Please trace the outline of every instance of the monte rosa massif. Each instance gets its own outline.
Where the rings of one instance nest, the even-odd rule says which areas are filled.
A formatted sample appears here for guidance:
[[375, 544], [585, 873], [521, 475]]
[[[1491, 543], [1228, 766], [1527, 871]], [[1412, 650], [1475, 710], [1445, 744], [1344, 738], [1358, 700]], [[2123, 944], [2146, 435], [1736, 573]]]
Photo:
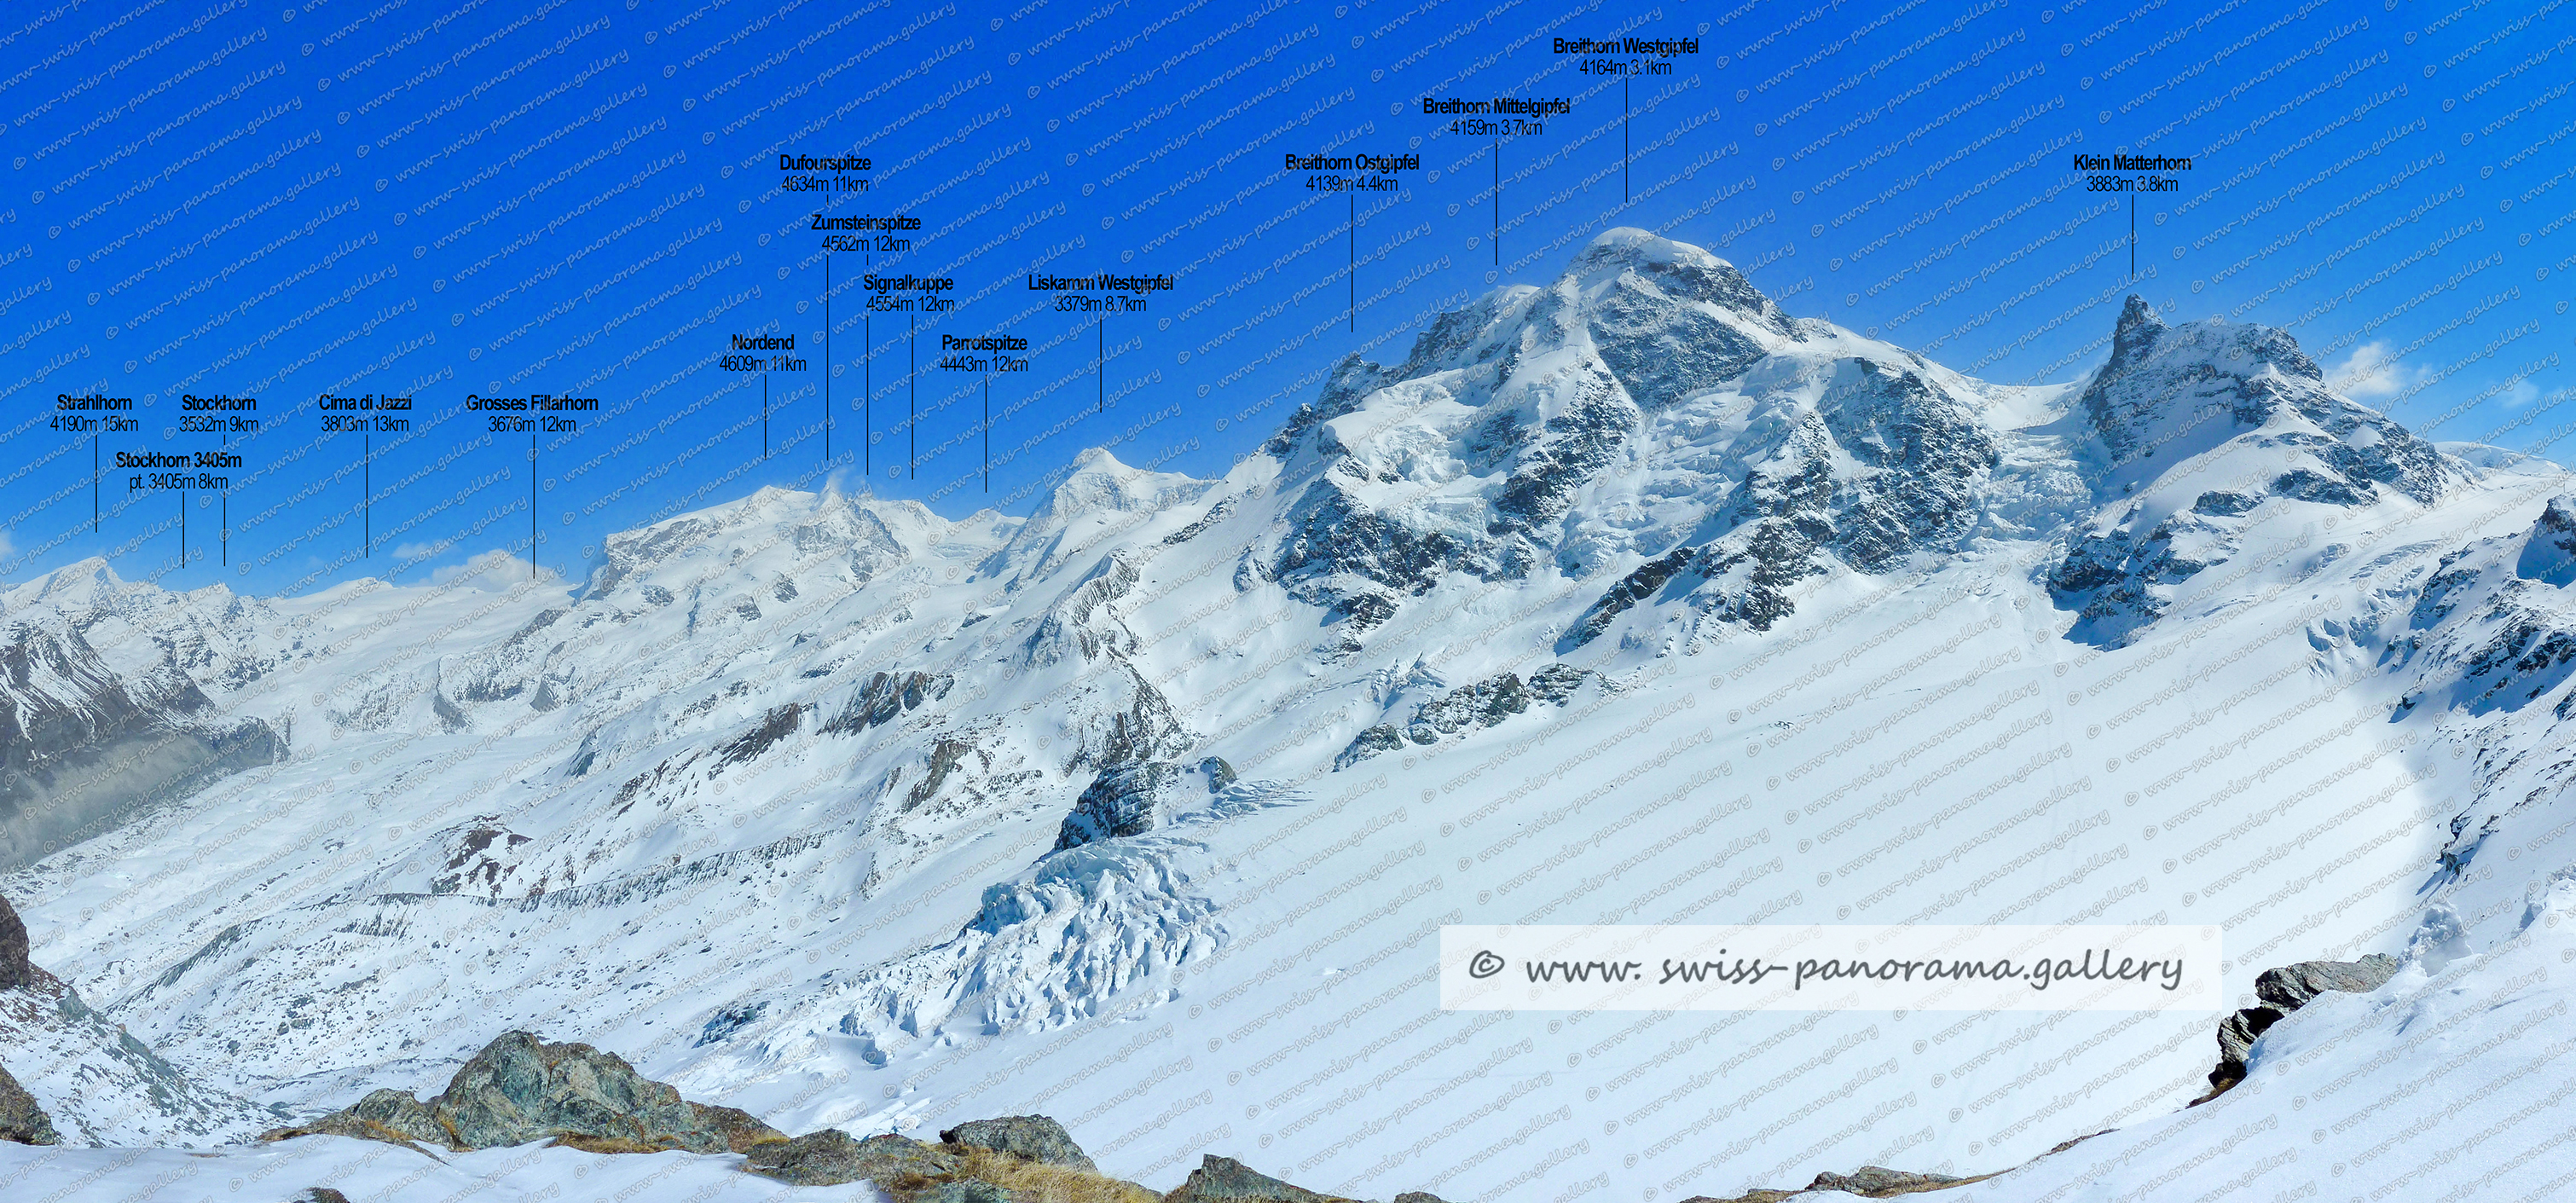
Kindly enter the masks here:
[[[1263, 446], [1216, 480], [1139, 470], [1093, 450], [1025, 517], [777, 488], [618, 535], [578, 586], [491, 556], [422, 583], [352, 582], [296, 598], [161, 589], [84, 561], [1, 592], [0, 841], [37, 974], [0, 990], [0, 1060], [50, 1118], [57, 1146], [0, 1144], [0, 1195], [445, 1198], [776, 1197], [732, 1147], [589, 1153], [576, 1141], [464, 1152], [328, 1132], [260, 1142], [390, 1090], [418, 1110], [501, 1037], [594, 1048], [686, 1099], [803, 1139], [901, 1135], [926, 1151], [966, 1120], [1048, 1116], [1102, 1175], [1162, 1191], [1225, 1161], [1332, 1197], [1659, 1201], [1964, 1178], [1933, 1197], [1991, 1202], [2334, 1196], [2548, 1198], [2563, 1190], [2576, 821], [2564, 727], [2576, 714], [2576, 499], [2557, 465], [2478, 444], [2435, 444], [2340, 394], [2287, 332], [2126, 306], [2098, 315], [2108, 359], [2070, 384], [1994, 385], [1775, 303], [1700, 249], [1627, 228], [1601, 234], [1549, 285], [1504, 287], [1430, 325], [1400, 364], [1345, 359]], [[2220, 935], [2237, 1085], [2209, 1099], [2221, 1014], [1441, 1011], [1434, 959], [1444, 923], [2202, 924]]]

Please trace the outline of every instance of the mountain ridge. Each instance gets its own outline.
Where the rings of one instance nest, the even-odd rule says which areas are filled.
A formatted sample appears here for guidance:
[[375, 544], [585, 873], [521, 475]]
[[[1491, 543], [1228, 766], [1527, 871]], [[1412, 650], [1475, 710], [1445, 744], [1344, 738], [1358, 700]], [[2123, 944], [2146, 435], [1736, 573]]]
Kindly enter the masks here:
[[[1907, 1118], [1852, 1131], [1817, 1114], [1684, 1167], [1607, 1132], [1553, 1164], [1702, 1194], [1897, 1159], [1944, 1173], [2016, 1165], [2065, 1138], [2180, 1107], [2209, 1069], [2206, 1021], [1469, 1015], [1439, 1012], [1424, 983], [1438, 926], [1507, 910], [1567, 922], [1846, 922], [1855, 908], [1955, 923], [2062, 910], [2107, 922], [2217, 922], [2281, 953], [2407, 952], [2418, 884], [2490, 898], [2501, 887], [2437, 859], [2433, 830], [2324, 828], [2297, 855], [2360, 888], [2316, 920], [2296, 889], [2152, 850], [2159, 831], [2197, 837], [2225, 783], [2292, 771], [2382, 798], [2363, 813], [2487, 812], [2559, 770], [2435, 755], [2478, 743], [2474, 707], [2398, 703], [2551, 647], [2520, 687], [2561, 688], [2547, 494], [2568, 488], [2554, 467], [2471, 463], [2332, 393], [2286, 334], [2220, 322], [2170, 324], [2131, 297], [2105, 369], [2074, 385], [1992, 385], [1771, 303], [1723, 259], [1635, 230], [1611, 230], [1547, 286], [1509, 286], [1435, 321], [1393, 368], [1349, 357], [1260, 451], [1206, 482], [1087, 454], [1030, 517], [944, 518], [912, 503], [774, 489], [617, 536], [587, 583], [501, 581], [497, 562], [432, 585], [85, 611], [135, 625], [136, 665], [185, 664], [214, 706], [286, 731], [286, 752], [8, 877], [46, 954], [169, 1058], [255, 1099], [306, 1109], [377, 1087], [428, 1088], [502, 1026], [621, 1048], [643, 1072], [780, 1126], [895, 1129], [1049, 1106], [1122, 1135], [1093, 1151], [1126, 1178], [1160, 1175], [1209, 1142], [1269, 1141], [1264, 1161], [1348, 1195], [1428, 1148], [1454, 1163], [1406, 1182], [1475, 1194], [1522, 1172], [1461, 1150], [1457, 1123], [1408, 1152], [1396, 1116], [1453, 1107], [1469, 1064], [1509, 1101], [1480, 1121], [1574, 1149], [1571, 1124], [1696, 1123], [1704, 1053], [1760, 1032], [1733, 1060], [1753, 1082], [1821, 1057], [1798, 1090]], [[2160, 1087], [2114, 1101], [2081, 1090], [2076, 1049], [2132, 1060]], [[1872, 827], [1945, 790], [1959, 831], [1889, 844]], [[2335, 785], [2255, 813], [2288, 829], [2348, 810]], [[249, 643], [188, 640], [203, 607], [264, 614]], [[2296, 687], [2309, 692], [2225, 742], [2195, 733]], [[2450, 921], [2460, 949], [2498, 936], [2492, 899]], [[2525, 619], [2471, 627], [2497, 591], [2527, 593]], [[2321, 1001], [2263, 1037], [2283, 1042], [2338, 1012]], [[1403, 1069], [1322, 1055], [1347, 1039]], [[1883, 882], [1842, 840], [1882, 844]], [[2019, 1058], [1933, 1052], [1968, 1038]], [[2412, 742], [2371, 760], [2395, 720]], [[1011, 1094], [1041, 1064], [1061, 1083]]]

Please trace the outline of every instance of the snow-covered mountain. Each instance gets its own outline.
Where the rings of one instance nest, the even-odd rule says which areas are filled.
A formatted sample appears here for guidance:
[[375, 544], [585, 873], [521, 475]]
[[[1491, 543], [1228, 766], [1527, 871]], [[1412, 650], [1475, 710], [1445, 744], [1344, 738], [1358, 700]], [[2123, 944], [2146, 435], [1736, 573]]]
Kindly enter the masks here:
[[[2287, 333], [2217, 321], [2173, 323], [2132, 297], [2101, 371], [2072, 385], [1995, 386], [1773, 303], [1723, 260], [1641, 231], [1609, 231], [1546, 287], [1508, 287], [1434, 323], [1398, 366], [1348, 359], [1262, 450], [1214, 481], [1134, 469], [1097, 450], [1031, 516], [948, 519], [905, 501], [773, 490], [618, 536], [579, 589], [491, 559], [433, 585], [358, 582], [299, 599], [165, 593], [84, 564], [0, 595], [13, 650], [7, 755], [40, 758], [184, 729], [195, 759], [109, 793], [117, 826], [1, 879], [46, 964], [171, 1064], [262, 1104], [327, 1110], [380, 1086], [427, 1092], [503, 1029], [612, 1048], [694, 1099], [746, 1108], [779, 1128], [905, 1129], [1043, 1110], [1116, 1175], [1167, 1184], [1214, 1151], [1338, 1194], [1570, 1199], [1600, 1187], [1678, 1201], [1879, 1163], [1965, 1175], [2015, 1167], [2076, 1136], [2125, 1129], [1993, 1182], [2019, 1182], [2121, 1141], [2159, 1142], [2052, 1197], [2109, 1197], [2239, 1135], [2197, 1117], [2273, 1106], [2364, 1053], [2448, 1064], [2490, 1020], [2415, 1023], [2491, 977], [2546, 1004], [2551, 987], [2513, 968], [2559, 913], [2567, 666], [2575, 657], [2576, 503], [2556, 466], [2478, 447], [2436, 447], [2332, 391]], [[1444, 922], [2202, 923], [2223, 929], [2231, 1000], [2266, 966], [2379, 951], [2413, 958], [2382, 992], [2300, 1010], [2257, 1046], [2248, 1084], [2199, 1109], [2216, 1015], [1441, 1012], [1432, 962]], [[2411, 1154], [2389, 1113], [2364, 1110], [2332, 1137]], [[2324, 1173], [2325, 1152], [2301, 1147], [2259, 1194]], [[2273, 1144], [2318, 1126], [2283, 1111]]]

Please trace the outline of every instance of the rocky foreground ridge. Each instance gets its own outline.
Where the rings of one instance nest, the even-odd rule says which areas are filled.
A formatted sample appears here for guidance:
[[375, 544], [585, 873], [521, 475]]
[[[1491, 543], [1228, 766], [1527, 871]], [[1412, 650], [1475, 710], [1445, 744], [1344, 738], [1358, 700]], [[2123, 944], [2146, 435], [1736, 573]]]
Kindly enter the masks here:
[[[442, 1092], [423, 1100], [396, 1089], [373, 1090], [351, 1107], [261, 1134], [265, 1142], [333, 1136], [390, 1143], [429, 1157], [545, 1142], [597, 1154], [662, 1153], [743, 1154], [742, 1171], [802, 1187], [870, 1183], [899, 1203], [1352, 1203], [1260, 1173], [1236, 1160], [1211, 1154], [1169, 1193], [1103, 1174], [1058, 1120], [1036, 1115], [975, 1120], [944, 1130], [934, 1144], [891, 1132], [860, 1138], [833, 1127], [791, 1137], [740, 1109], [689, 1101], [674, 1086], [646, 1078], [622, 1057], [578, 1042], [548, 1043], [525, 1031], [509, 1031], [494, 1039], [457, 1071]], [[2230, 1014], [2217, 1028], [2220, 1055], [2206, 1103], [2244, 1079], [2255, 1042], [2282, 1018], [2329, 991], [2367, 993], [2386, 983], [2401, 965], [2396, 958], [2374, 954], [2355, 962], [2313, 961], [2265, 971], [2256, 982], [2261, 1005]], [[1883, 1199], [1970, 1185], [1996, 1176], [1959, 1177], [1865, 1166], [1852, 1174], [1822, 1173], [1802, 1189], [1757, 1189], [1726, 1199], [1701, 1195], [1683, 1203], [1774, 1203], [1823, 1192]], [[41, 1104], [0, 1065], [0, 1141], [42, 1146], [63, 1142]], [[52, 979], [28, 961], [25, 928], [5, 899], [0, 897], [0, 991], [27, 992]], [[300, 1196], [315, 1203], [340, 1203], [347, 1195], [324, 1183]], [[1404, 1192], [1393, 1203], [1444, 1203], [1428, 1192]], [[2050, 1150], [2058, 1154], [2089, 1137]]]
[[[740, 1110], [687, 1101], [669, 1084], [646, 1079], [621, 1057], [578, 1043], [549, 1043], [515, 1030], [498, 1037], [458, 1070], [444, 1091], [425, 1100], [391, 1089], [375, 1090], [351, 1107], [263, 1134], [268, 1142], [334, 1135], [396, 1144], [428, 1156], [550, 1142], [594, 1153], [743, 1153], [742, 1171], [804, 1188], [870, 1182], [898, 1203], [1356, 1203], [1261, 1173], [1232, 1158], [1208, 1154], [1181, 1185], [1167, 1192], [1102, 1174], [1059, 1121], [1041, 1115], [974, 1120], [943, 1131], [935, 1143], [886, 1132], [861, 1139], [831, 1127], [791, 1138]], [[1893, 1197], [1977, 1181], [1871, 1166], [1849, 1175], [1821, 1173], [1805, 1191], [1757, 1190], [1728, 1201], [1703, 1196], [1685, 1203], [1774, 1203], [1805, 1192], [1837, 1191], [1873, 1198]], [[1417, 1191], [1398, 1194], [1392, 1203], [1445, 1203], [1436, 1195]], [[329, 1201], [338, 1191], [323, 1185], [306, 1198]], [[5, 1088], [0, 1088], [0, 1118], [5, 1118]]]

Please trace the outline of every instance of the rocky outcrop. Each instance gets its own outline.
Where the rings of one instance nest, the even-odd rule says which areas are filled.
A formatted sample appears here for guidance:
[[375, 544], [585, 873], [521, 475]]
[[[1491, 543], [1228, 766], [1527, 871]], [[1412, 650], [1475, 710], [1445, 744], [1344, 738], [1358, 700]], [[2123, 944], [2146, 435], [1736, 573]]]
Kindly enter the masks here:
[[1165, 1203], [1341, 1203], [1340, 1197], [1320, 1194], [1260, 1173], [1230, 1158], [1208, 1154], [1182, 1185], [1165, 1196]]
[[641, 1077], [623, 1058], [580, 1043], [544, 1043], [528, 1032], [512, 1031], [499, 1036], [458, 1070], [443, 1093], [424, 1101], [392, 1088], [373, 1091], [354, 1106], [307, 1123], [268, 1132], [265, 1139], [327, 1134], [436, 1146], [458, 1151], [513, 1146], [550, 1138], [578, 1147], [607, 1152], [683, 1149], [695, 1152], [742, 1152], [786, 1137], [739, 1109], [688, 1102], [673, 1087]]
[[30, 986], [34, 981], [33, 968], [29, 960], [30, 945], [27, 932], [22, 921], [4, 897], [0, 897], [0, 989], [18, 989]]
[[4, 1067], [0, 1065], [0, 1140], [31, 1145], [57, 1145], [60, 1139], [49, 1117], [34, 1099]]
[[831, 1129], [757, 1146], [745, 1158], [744, 1170], [800, 1186], [826, 1186], [867, 1180], [897, 1203], [1041, 1203], [1048, 1200], [1081, 1200], [1085, 1203], [1157, 1203], [1163, 1196], [1139, 1184], [1102, 1176], [1061, 1125], [1045, 1116], [1021, 1116], [973, 1121], [942, 1132], [940, 1144], [925, 1143], [897, 1134], [878, 1134], [862, 1140]]
[[893, 720], [944, 696], [955, 682], [951, 676], [913, 671], [879, 672], [872, 674], [841, 712], [825, 722], [820, 730], [827, 734], [856, 734]]
[[1681, 1203], [1776, 1203], [1810, 1192], [1838, 1191], [1867, 1198], [1888, 1198], [1948, 1188], [1981, 1181], [1984, 1177], [1962, 1178], [1932, 1173], [1904, 1172], [1876, 1166], [1865, 1166], [1854, 1173], [1847, 1175], [1830, 1172], [1819, 1173], [1808, 1186], [1797, 1190], [1757, 1189], [1725, 1199], [1709, 1196], [1698, 1196]]
[[1097, 1173], [1096, 1164], [1081, 1150], [1061, 1124], [1046, 1116], [1018, 1116], [972, 1121], [940, 1133], [942, 1143], [1015, 1155], [1044, 1164], [1066, 1166]]
[[2391, 979], [2402, 963], [2386, 954], [2369, 954], [2353, 962], [2311, 961], [2266, 970], [2256, 979], [2256, 995], [2263, 1005], [2239, 1010], [2220, 1021], [2216, 1038], [2220, 1048], [2219, 1064], [2207, 1075], [2213, 1089], [2194, 1103], [2208, 1101], [2244, 1079], [2252, 1046], [2265, 1031], [2324, 992], [2369, 993]]
[[1054, 852], [1111, 839], [1144, 834], [1156, 827], [1160, 818], [1183, 803], [1217, 795], [1236, 782], [1236, 774], [1222, 758], [1209, 757], [1191, 766], [1156, 760], [1115, 767], [1099, 773], [1061, 824]]
[[1181, 778], [1182, 770], [1176, 765], [1159, 760], [1113, 768], [1099, 774], [1078, 798], [1073, 809], [1062, 822], [1054, 849], [1058, 851], [1102, 840], [1140, 834], [1151, 828], [1155, 796]]
[[866, 1179], [893, 1193], [912, 1182], [929, 1183], [955, 1174], [961, 1166], [957, 1157], [941, 1149], [890, 1132], [859, 1140], [837, 1129], [827, 1129], [786, 1140], [760, 1145], [747, 1154], [744, 1169], [799, 1186], [837, 1185]]
[[1568, 704], [1586, 679], [1598, 679], [1597, 674], [1557, 662], [1539, 670], [1526, 682], [1510, 671], [1451, 691], [1418, 707], [1413, 717], [1400, 729], [1391, 723], [1375, 725], [1362, 731], [1336, 759], [1336, 769], [1347, 768], [1373, 756], [1405, 746], [1406, 741], [1419, 746], [1430, 746], [1454, 734], [1493, 727], [1541, 702], [1561, 706]]

